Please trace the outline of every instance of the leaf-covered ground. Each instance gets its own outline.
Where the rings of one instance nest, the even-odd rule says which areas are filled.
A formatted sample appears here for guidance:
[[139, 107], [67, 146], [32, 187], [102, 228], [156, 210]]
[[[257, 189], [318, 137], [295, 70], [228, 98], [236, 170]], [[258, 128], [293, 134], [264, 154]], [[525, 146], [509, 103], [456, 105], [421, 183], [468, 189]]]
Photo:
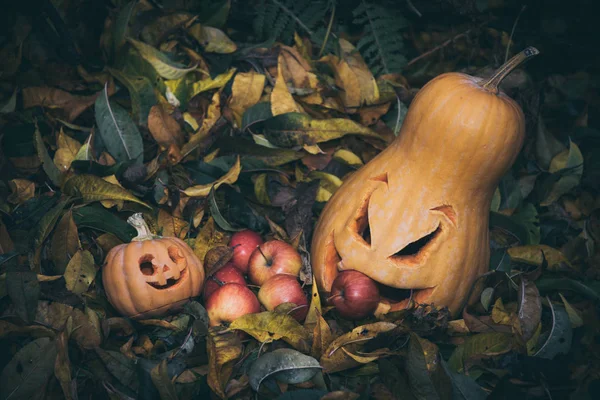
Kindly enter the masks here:
[[[595, 14], [586, 2], [433, 0], [415, 2], [295, 0], [225, 1], [40, 1], [2, 4], [0, 25], [0, 399], [133, 399], [254, 398], [305, 399], [589, 399], [600, 398], [600, 264], [599, 63]], [[484, 77], [518, 51], [532, 44], [542, 53], [508, 77], [501, 88], [525, 110], [526, 141], [512, 169], [501, 180], [490, 209], [490, 271], [482, 278], [482, 295], [453, 321], [446, 310], [422, 304], [407, 310], [357, 321], [346, 320], [319, 295], [310, 268], [310, 237], [323, 206], [348, 176], [372, 159], [398, 135], [406, 111], [421, 86], [442, 72], [459, 71]], [[135, 320], [122, 317], [108, 302], [101, 275], [107, 252], [136, 235], [126, 218], [140, 211], [154, 233], [186, 240], [210, 274], [230, 259], [229, 237], [244, 227], [292, 244], [304, 259], [300, 279], [311, 306], [302, 324], [290, 316], [290, 307], [246, 315], [226, 327], [209, 327], [202, 296], [191, 299], [180, 312], [161, 318]], [[464, 178], [445, 170], [451, 180]]]

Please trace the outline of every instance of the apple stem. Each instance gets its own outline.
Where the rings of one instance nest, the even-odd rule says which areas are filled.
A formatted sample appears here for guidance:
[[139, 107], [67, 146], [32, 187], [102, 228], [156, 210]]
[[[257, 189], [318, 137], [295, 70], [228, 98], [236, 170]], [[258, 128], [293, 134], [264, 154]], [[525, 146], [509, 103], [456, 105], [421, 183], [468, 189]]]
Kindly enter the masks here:
[[333, 299], [337, 297], [342, 297], [343, 295], [343, 293], [340, 293], [333, 295], [327, 298], [327, 302], [329, 302]]
[[257, 248], [259, 252], [263, 257], [264, 258], [267, 265], [267, 266], [271, 266], [272, 264], [272, 260], [266, 257], [266, 255], [265, 255], [260, 247], [261, 246], [257, 246]]

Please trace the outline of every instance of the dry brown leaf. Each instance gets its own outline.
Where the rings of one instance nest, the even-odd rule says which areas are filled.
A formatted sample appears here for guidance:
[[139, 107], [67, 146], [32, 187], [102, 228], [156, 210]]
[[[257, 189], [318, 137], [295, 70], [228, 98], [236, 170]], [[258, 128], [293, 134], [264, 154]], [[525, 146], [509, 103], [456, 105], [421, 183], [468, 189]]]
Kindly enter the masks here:
[[[40, 106], [52, 109], [61, 109], [64, 111], [66, 120], [70, 122], [77, 118], [80, 114], [95, 103], [97, 97], [101, 92], [88, 96], [77, 96], [62, 90], [49, 87], [43, 86], [41, 87], [33, 87], [23, 88], [22, 92], [23, 100], [23, 108], [27, 109], [36, 106]], [[111, 81], [108, 86], [108, 92], [109, 96], [115, 93], [115, 84]]]
[[348, 351], [355, 353], [361, 349], [365, 343], [372, 339], [380, 333], [390, 331], [398, 325], [388, 322], [378, 322], [358, 327], [334, 340], [328, 347], [319, 360], [324, 369], [324, 372], [331, 373], [340, 371], [361, 365], [355, 360], [343, 351], [341, 351], [342, 346]]
[[234, 164], [227, 173], [217, 180], [211, 183], [202, 185], [198, 185], [186, 188], [183, 192], [186, 195], [192, 197], [207, 197], [213, 187], [215, 191], [221, 184], [232, 184], [236, 182], [238, 178], [241, 171], [241, 165], [240, 156], [238, 155]]
[[194, 248], [194, 252], [200, 260], [204, 260], [206, 255], [211, 248], [222, 245], [227, 245], [229, 238], [224, 232], [219, 230], [216, 225], [211, 215], [196, 237]]
[[363, 59], [360, 52], [348, 41], [344, 39], [339, 39], [340, 47], [342, 51], [342, 57], [347, 63], [351, 71], [356, 78], [360, 91], [360, 104], [370, 105], [375, 104], [379, 101], [379, 89], [376, 81], [368, 66]]
[[15, 204], [21, 204], [30, 199], [34, 197], [35, 193], [35, 183], [25, 179], [13, 179], [8, 182], [10, 188], [12, 192], [7, 199], [10, 203]]
[[311, 355], [316, 359], [320, 359], [324, 352], [326, 350], [333, 340], [333, 335], [330, 327], [327, 322], [322, 316], [320, 312], [316, 312], [316, 322], [314, 326], [313, 333], [313, 339], [311, 351]]
[[169, 146], [174, 145], [178, 148], [184, 144], [184, 136], [182, 132], [181, 127], [177, 121], [172, 117], [164, 106], [160, 104], [155, 104], [150, 110], [148, 117], [148, 128], [155, 141], [163, 148], [169, 148]]
[[189, 230], [189, 223], [182, 219], [174, 216], [164, 209], [160, 209], [158, 215], [158, 227], [161, 232], [161, 236], [168, 237], [176, 237], [181, 239], [185, 239]]
[[220, 398], [227, 398], [225, 389], [233, 370], [234, 364], [242, 354], [242, 345], [236, 332], [223, 332], [224, 328], [219, 326], [217, 327], [211, 327], [207, 336], [207, 349], [209, 364], [209, 370], [207, 380], [210, 387]]
[[51, 258], [54, 264], [57, 273], [63, 274], [71, 258], [78, 250], [81, 246], [78, 234], [78, 230], [72, 215], [72, 210], [68, 210], [61, 218], [56, 227], [51, 240]]
[[221, 116], [221, 102], [220, 104], [221, 89], [213, 94], [213, 96], [205, 117], [199, 130], [192, 135], [190, 137], [187, 143], [181, 148], [182, 159], [198, 148], [202, 149], [207, 148], [213, 143], [210, 134], [211, 130]]

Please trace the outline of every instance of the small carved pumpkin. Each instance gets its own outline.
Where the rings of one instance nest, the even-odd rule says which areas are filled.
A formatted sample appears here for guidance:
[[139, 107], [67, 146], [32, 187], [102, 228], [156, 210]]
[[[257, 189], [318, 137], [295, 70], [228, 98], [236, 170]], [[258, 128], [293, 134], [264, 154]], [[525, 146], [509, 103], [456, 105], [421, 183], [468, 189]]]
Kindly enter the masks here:
[[179, 238], [169, 237], [159, 237], [152, 234], [139, 212], [129, 217], [128, 222], [138, 230], [138, 236], [131, 243], [118, 245], [111, 249], [106, 258], [102, 276], [105, 290], [109, 302], [123, 315], [136, 319], [162, 316], [179, 308], [192, 297], [198, 296], [202, 290], [205, 272], [201, 262], [186, 243]]
[[539, 52], [529, 47], [509, 61], [487, 80], [460, 73], [446, 73], [435, 78], [420, 90], [410, 106], [399, 135], [389, 146], [366, 165], [346, 179], [326, 205], [316, 226], [311, 248], [314, 273], [319, 289], [328, 293], [339, 270], [357, 270], [384, 286], [405, 290], [402, 296], [386, 300], [388, 311], [406, 308], [412, 301], [448, 307], [453, 316], [460, 311], [477, 277], [488, 270], [489, 256], [488, 222], [491, 199], [500, 179], [512, 165], [522, 146], [524, 138], [524, 116], [518, 104], [497, 89], [501, 80], [521, 62]]

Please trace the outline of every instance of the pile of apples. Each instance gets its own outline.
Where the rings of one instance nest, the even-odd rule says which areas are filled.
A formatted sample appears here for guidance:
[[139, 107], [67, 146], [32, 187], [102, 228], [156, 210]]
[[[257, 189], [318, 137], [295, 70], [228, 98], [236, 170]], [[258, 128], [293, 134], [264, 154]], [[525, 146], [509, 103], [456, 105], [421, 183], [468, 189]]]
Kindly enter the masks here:
[[[261, 312], [261, 303], [269, 312], [282, 303], [295, 303], [298, 307], [290, 314], [301, 323], [308, 313], [308, 301], [298, 279], [302, 264], [301, 256], [293, 246], [283, 241], [277, 240], [270, 240], [265, 242], [259, 234], [251, 230], [243, 230], [232, 235], [229, 244], [233, 249], [233, 257], [229, 262], [207, 278], [204, 286], [203, 297], [208, 314], [210, 327], [230, 322], [244, 315]], [[258, 297], [248, 287], [245, 274], [252, 285], [260, 286]]]

